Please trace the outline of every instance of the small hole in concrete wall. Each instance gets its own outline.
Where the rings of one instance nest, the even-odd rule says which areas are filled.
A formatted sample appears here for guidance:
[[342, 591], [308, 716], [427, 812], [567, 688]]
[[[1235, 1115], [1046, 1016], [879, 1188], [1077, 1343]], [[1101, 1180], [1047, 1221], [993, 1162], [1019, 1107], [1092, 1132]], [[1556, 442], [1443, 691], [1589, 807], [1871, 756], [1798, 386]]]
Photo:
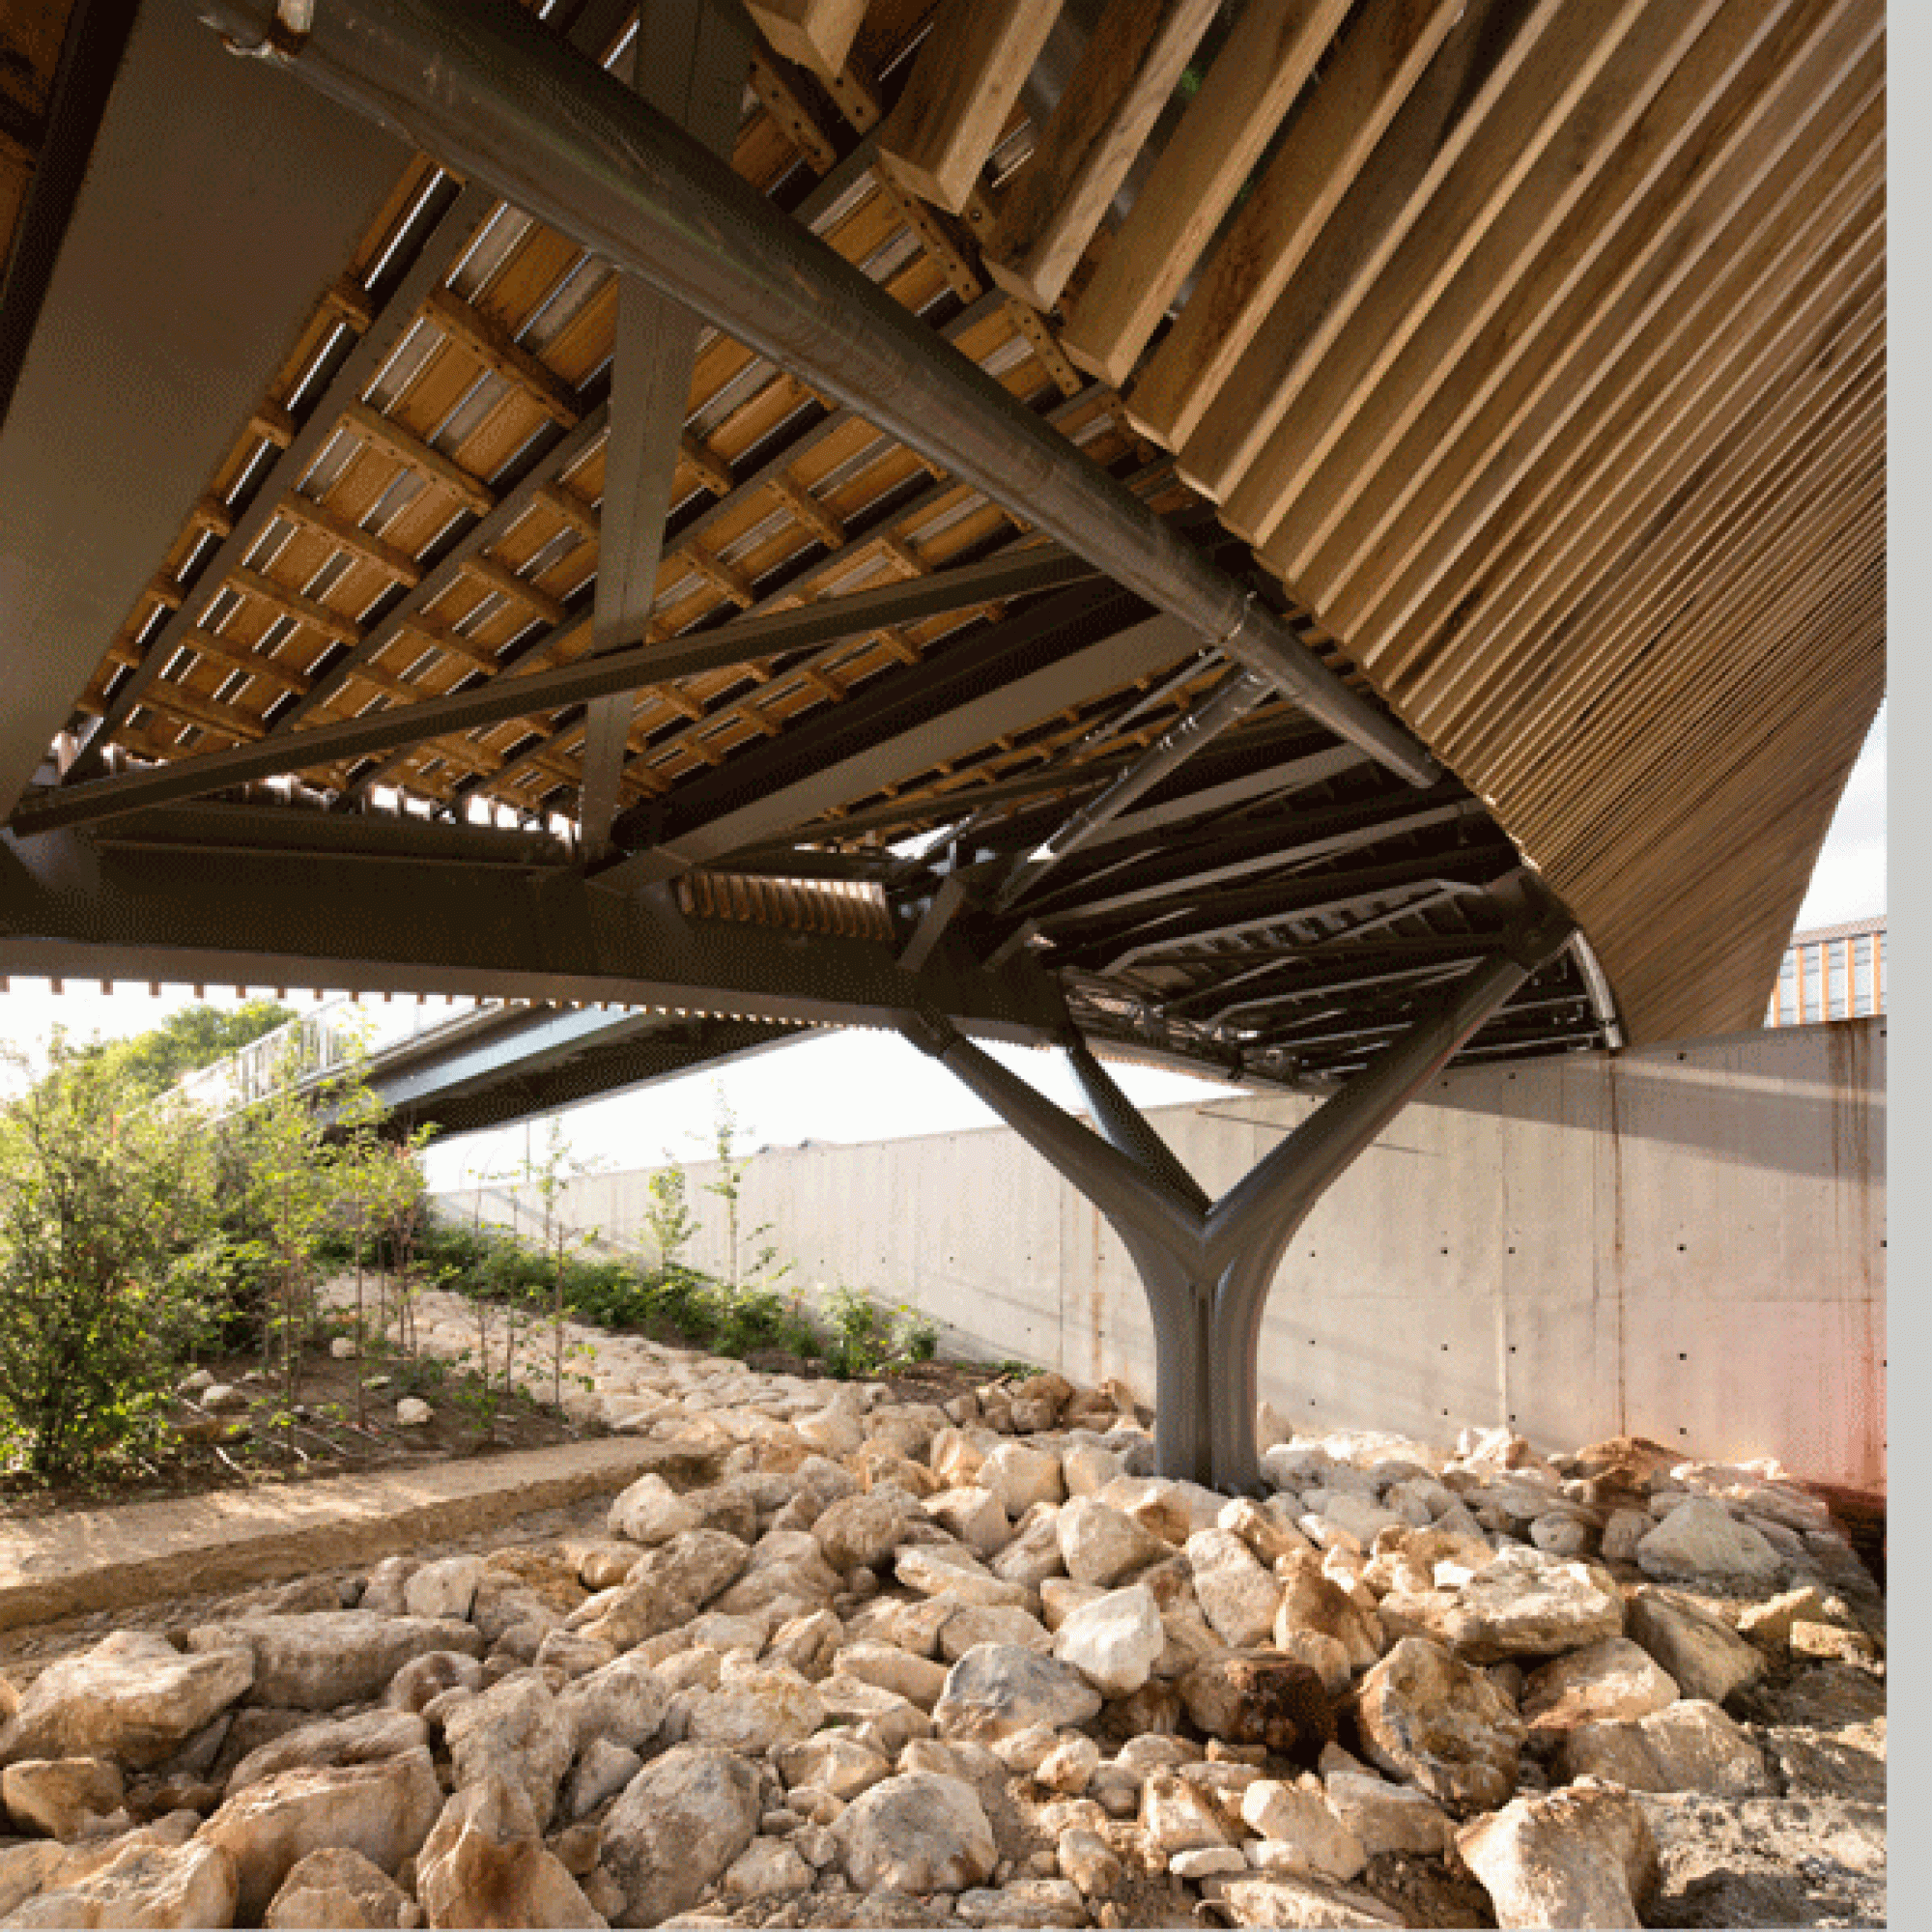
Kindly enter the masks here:
[[1445, 1407], [1440, 1411], [1443, 1417], [1448, 1417], [1450, 1413], [1449, 1409]]
[[1509, 1345], [1508, 1352], [1513, 1355], [1518, 1352], [1518, 1349], [1517, 1345]]
[[1680, 1436], [1687, 1436], [1689, 1432], [1687, 1428], [1680, 1426], [1677, 1432]]
[[1688, 1361], [1688, 1353], [1680, 1350], [1678, 1359], [1682, 1362]]
[[1517, 1251], [1516, 1246], [1512, 1245], [1507, 1248], [1508, 1254], [1515, 1255]]
[[1441, 1352], [1449, 1352], [1449, 1345], [1445, 1343], [1441, 1345]]
[[1677, 1250], [1680, 1254], [1687, 1252], [1687, 1245], [1681, 1242], [1677, 1244]]
[[1443, 1247], [1440, 1251], [1441, 1255], [1445, 1257], [1449, 1255], [1450, 1251], [1447, 1247]]
[[1687, 1059], [1687, 1054], [1680, 1052], [1676, 1056], [1677, 1061], [1681, 1063]]

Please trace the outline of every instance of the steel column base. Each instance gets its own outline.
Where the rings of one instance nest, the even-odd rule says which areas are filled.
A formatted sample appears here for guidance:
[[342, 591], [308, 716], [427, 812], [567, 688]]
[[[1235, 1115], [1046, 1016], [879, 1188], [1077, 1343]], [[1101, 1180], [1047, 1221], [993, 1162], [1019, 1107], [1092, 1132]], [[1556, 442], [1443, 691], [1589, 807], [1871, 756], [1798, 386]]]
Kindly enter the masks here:
[[940, 1020], [909, 1015], [900, 1024], [908, 1038], [948, 1067], [1094, 1203], [1119, 1234], [1141, 1278], [1153, 1324], [1156, 1351], [1156, 1464], [1161, 1476], [1190, 1480], [1235, 1494], [1264, 1491], [1256, 1431], [1261, 1333], [1268, 1292], [1287, 1246], [1322, 1193], [1499, 1006], [1568, 941], [1575, 927], [1559, 911], [1548, 910], [1523, 922], [1508, 938], [1508, 951], [1477, 967], [1364, 1070], [1333, 1094], [1213, 1204], [1082, 1042], [1068, 1043], [1069, 1059], [1102, 1128], [1098, 1135]]

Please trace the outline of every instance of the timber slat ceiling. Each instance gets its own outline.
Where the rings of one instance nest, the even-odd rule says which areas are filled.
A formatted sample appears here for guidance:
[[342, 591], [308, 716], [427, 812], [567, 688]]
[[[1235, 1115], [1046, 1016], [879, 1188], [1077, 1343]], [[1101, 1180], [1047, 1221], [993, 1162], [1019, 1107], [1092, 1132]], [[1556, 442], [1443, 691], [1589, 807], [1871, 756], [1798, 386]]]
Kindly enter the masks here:
[[[1216, 526], [1280, 583], [1291, 623], [1335, 670], [1386, 701], [1461, 781], [1442, 799], [1480, 875], [1506, 856], [1481, 807], [1579, 918], [1635, 1042], [1756, 1026], [1833, 809], [1884, 692], [1884, 35], [1876, 0], [753, 0], [758, 28], [733, 167], [1163, 513]], [[617, 286], [610, 270], [548, 229], [418, 160], [315, 312], [76, 704], [109, 770], [285, 737], [303, 786], [340, 804], [389, 786], [445, 812], [575, 813], [585, 755], [583, 712], [547, 709], [372, 757], [303, 765], [300, 730], [574, 662], [590, 649]], [[714, 329], [697, 352], [649, 625], [656, 641], [1037, 544], [1007, 513]], [[1091, 890], [1105, 868], [1074, 868], [1035, 907], [1033, 932], [1097, 1005], [1133, 997], [1223, 1011], [1222, 986], [1255, 979], [1320, 1064], [1323, 1010], [1297, 954], [1336, 943], [1452, 947], [1468, 932], [1425, 915], [1469, 892], [1464, 862], [1414, 863], [1380, 901], [1283, 930], [1264, 852], [1226, 932], [1179, 938]], [[1081, 701], [852, 795], [801, 829], [821, 850], [869, 853], [993, 800], [992, 821], [1090, 788], [1212, 690], [1222, 667], [1209, 659], [1099, 682]], [[984, 628], [1000, 609], [949, 614], [648, 687], [632, 707], [619, 809], [679, 796]], [[1446, 969], [1436, 954], [1406, 965], [1384, 949], [1364, 961], [1356, 1040]], [[1319, 757], [1275, 700], [1229, 742]], [[1345, 846], [1367, 801], [1331, 775], [1306, 805]], [[631, 30], [592, 50], [613, 65]]]

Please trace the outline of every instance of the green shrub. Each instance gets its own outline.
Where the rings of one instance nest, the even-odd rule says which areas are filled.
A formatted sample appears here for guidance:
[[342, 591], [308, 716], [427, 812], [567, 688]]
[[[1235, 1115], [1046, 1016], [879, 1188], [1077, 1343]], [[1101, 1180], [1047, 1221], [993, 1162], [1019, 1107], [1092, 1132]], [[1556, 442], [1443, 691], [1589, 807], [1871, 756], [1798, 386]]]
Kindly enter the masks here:
[[205, 1138], [171, 1109], [125, 1108], [126, 1087], [97, 1056], [73, 1055], [56, 1036], [50, 1068], [0, 1116], [0, 1438], [14, 1463], [42, 1481], [82, 1475], [117, 1459], [153, 1454], [165, 1440], [167, 1409], [181, 1363], [208, 1336], [223, 1302], [223, 1255], [213, 1242], [213, 1170]]

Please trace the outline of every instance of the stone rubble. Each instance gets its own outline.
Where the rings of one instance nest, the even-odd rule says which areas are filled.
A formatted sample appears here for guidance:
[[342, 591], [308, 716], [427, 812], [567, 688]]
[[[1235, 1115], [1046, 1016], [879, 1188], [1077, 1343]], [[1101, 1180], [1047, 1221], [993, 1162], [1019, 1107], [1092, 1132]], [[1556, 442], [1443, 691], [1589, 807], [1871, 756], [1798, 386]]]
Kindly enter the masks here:
[[[1623, 1925], [1719, 1883], [1692, 1829], [1720, 1801], [1763, 1809], [1753, 1858], [1784, 1831], [1828, 1849], [1790, 1868], [1855, 1907], [1883, 1906], [1884, 1630], [1875, 1591], [1823, 1510], [1774, 1466], [1703, 1465], [1630, 1441], [1546, 1460], [1506, 1431], [1467, 1432], [1453, 1451], [1362, 1432], [1301, 1439], [1264, 1416], [1269, 1494], [1234, 1500], [1155, 1475], [1146, 1416], [1120, 1386], [1084, 1391], [1050, 1374], [926, 1404], [603, 1335], [588, 1413], [664, 1447], [662, 1463], [615, 1498], [590, 1535], [378, 1564], [339, 1594], [332, 1583], [206, 1613], [168, 1635], [125, 1629], [0, 1690], [0, 1799], [16, 1837], [0, 1844], [0, 1923], [522, 1925], [1382, 1925], [1460, 1923]], [[448, 1318], [432, 1294], [420, 1314], [432, 1348]]]

